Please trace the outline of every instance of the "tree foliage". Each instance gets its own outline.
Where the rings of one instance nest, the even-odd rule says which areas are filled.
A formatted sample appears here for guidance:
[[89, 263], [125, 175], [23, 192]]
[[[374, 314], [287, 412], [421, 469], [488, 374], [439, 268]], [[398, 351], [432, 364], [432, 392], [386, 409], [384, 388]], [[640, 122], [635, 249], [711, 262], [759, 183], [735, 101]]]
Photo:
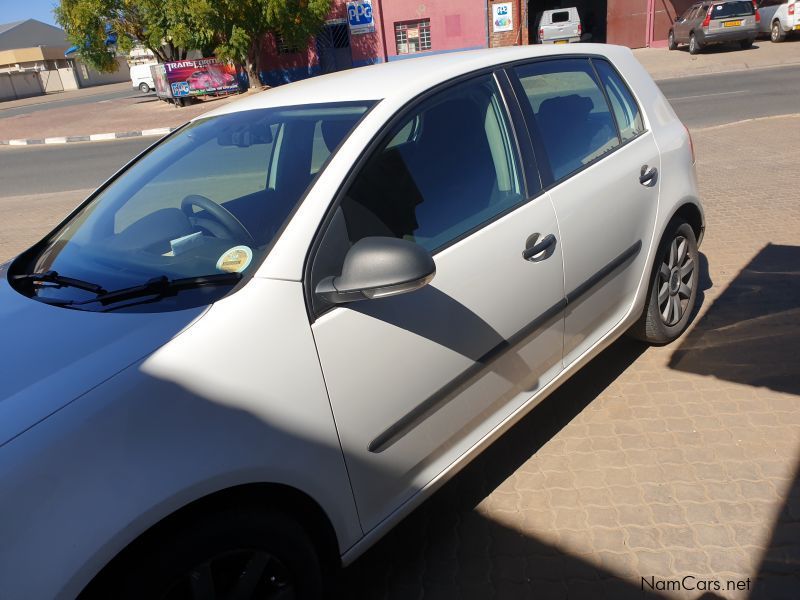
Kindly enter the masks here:
[[83, 60], [102, 71], [115, 70], [116, 62], [113, 52], [106, 46], [107, 26], [117, 35], [119, 49], [128, 50], [137, 42], [148, 48], [160, 62], [184, 58], [187, 49], [200, 49], [204, 55], [213, 52], [220, 60], [229, 60], [247, 69], [252, 86], [258, 82], [265, 34], [271, 32], [281, 35], [286, 44], [293, 47], [303, 48], [322, 25], [331, 7], [331, 0], [61, 0], [54, 12], [57, 20], [65, 30], [70, 41], [79, 48], [78, 53]]

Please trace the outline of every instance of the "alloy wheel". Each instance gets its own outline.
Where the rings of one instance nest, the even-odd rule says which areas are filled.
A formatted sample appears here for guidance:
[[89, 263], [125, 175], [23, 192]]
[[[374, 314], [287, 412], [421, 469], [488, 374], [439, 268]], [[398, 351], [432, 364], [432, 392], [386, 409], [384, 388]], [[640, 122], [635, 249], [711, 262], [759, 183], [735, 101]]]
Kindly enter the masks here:
[[692, 295], [694, 262], [689, 253], [689, 242], [685, 237], [678, 235], [672, 240], [667, 254], [659, 269], [658, 282], [658, 306], [662, 321], [668, 326], [674, 326], [683, 318]]

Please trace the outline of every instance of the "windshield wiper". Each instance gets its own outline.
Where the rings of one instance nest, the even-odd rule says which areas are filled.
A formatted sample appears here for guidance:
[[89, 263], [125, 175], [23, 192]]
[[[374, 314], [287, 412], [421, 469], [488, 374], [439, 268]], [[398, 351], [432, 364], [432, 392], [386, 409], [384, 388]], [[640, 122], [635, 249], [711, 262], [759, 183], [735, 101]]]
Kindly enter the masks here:
[[151, 296], [156, 298], [177, 293], [182, 290], [193, 289], [209, 286], [228, 285], [238, 282], [243, 276], [239, 273], [222, 273], [216, 274], [176, 279], [170, 279], [165, 276], [155, 277], [142, 284], [98, 294], [97, 297], [83, 301], [60, 304], [62, 306], [74, 306], [98, 303], [104, 306], [128, 300]]
[[58, 286], [71, 287], [91, 292], [100, 295], [108, 293], [102, 286], [78, 279], [64, 276], [53, 270], [44, 272], [24, 274], [11, 276], [14, 281], [27, 281], [33, 283], [40, 282], [57, 284]]

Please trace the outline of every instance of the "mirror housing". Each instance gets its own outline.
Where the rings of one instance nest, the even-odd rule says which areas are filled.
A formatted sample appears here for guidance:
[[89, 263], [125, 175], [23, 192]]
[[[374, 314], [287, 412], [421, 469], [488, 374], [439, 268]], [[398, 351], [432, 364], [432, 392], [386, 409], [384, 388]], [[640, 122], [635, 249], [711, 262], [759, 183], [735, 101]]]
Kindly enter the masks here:
[[435, 264], [429, 252], [415, 243], [402, 239], [387, 237], [367, 237], [358, 241], [350, 248], [345, 257], [341, 275], [337, 277], [327, 277], [321, 280], [314, 291], [333, 304], [340, 304], [357, 300], [382, 298], [414, 291], [426, 285], [433, 279], [436, 269]]

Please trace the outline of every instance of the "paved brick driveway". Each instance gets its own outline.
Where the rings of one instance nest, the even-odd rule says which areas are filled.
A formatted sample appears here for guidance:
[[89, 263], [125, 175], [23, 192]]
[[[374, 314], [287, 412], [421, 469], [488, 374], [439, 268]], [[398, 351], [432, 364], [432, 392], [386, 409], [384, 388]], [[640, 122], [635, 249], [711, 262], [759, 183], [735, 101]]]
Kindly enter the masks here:
[[[625, 338], [615, 344], [540, 406], [345, 573], [346, 594], [361, 598], [615, 598], [638, 597], [698, 598], [800, 598], [800, 221], [800, 116], [756, 121], [695, 132], [701, 188], [706, 203], [708, 232], [701, 251], [708, 258], [702, 306], [688, 335], [669, 347], [647, 349]], [[728, 580], [740, 590], [727, 591]]]

